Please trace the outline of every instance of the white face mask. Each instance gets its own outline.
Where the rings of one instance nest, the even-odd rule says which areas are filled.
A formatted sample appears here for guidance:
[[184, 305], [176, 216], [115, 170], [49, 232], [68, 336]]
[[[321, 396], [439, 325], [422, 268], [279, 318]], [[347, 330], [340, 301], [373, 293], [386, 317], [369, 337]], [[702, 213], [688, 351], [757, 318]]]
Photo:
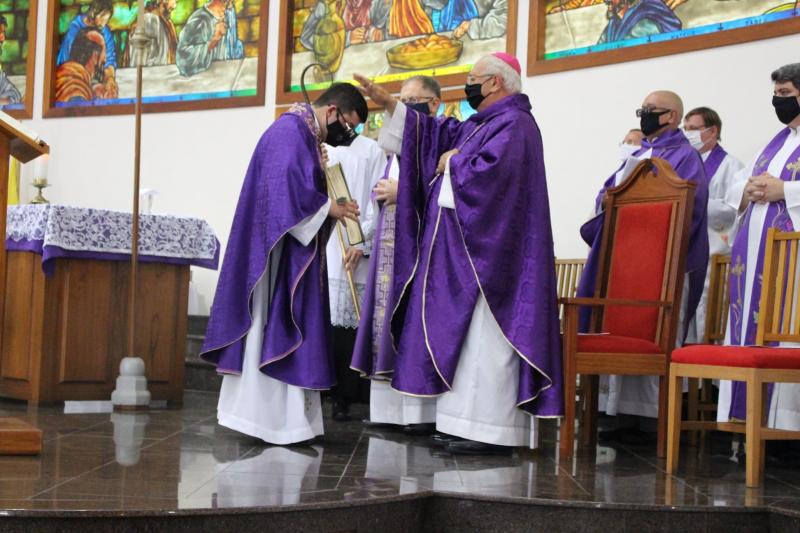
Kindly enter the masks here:
[[704, 146], [704, 142], [701, 137], [702, 133], [706, 130], [685, 130], [684, 128], [683, 132], [685, 136], [695, 150], [700, 151]]
[[621, 160], [625, 161], [641, 148], [642, 146], [623, 143], [619, 148], [619, 156]]

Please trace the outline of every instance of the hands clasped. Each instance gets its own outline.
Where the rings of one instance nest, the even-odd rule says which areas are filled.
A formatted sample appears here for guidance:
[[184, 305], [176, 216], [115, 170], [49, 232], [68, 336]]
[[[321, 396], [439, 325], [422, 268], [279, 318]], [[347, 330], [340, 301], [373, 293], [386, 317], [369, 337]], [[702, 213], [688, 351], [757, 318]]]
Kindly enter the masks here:
[[749, 179], [744, 191], [744, 197], [748, 202], [761, 203], [768, 203], [778, 201], [784, 199], [784, 182], [768, 173], [764, 173], [758, 176], [754, 176]]

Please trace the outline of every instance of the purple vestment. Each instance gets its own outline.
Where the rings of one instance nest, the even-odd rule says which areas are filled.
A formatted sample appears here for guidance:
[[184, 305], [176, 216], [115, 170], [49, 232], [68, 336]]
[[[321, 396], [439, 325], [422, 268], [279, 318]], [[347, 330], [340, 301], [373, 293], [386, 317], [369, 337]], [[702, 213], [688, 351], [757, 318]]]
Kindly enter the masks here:
[[[740, 220], [740, 228], [736, 235], [732, 248], [729, 282], [730, 309], [729, 316], [729, 337], [731, 345], [748, 346], [755, 344], [762, 283], [758, 279], [762, 276], [767, 229], [774, 226], [782, 231], [795, 231], [784, 200], [769, 203], [763, 227], [761, 231], [753, 285], [748, 309], [744, 309], [748, 258], [748, 244], [751, 238], [750, 231], [750, 223], [753, 210], [753, 203], [748, 204], [746, 213]], [[753, 176], [757, 176], [767, 171], [773, 159], [781, 149], [790, 133], [790, 128], [785, 128], [767, 145], [758, 158], [753, 170]], [[730, 418], [744, 420], [746, 409], [746, 385], [742, 382], [733, 382]], [[795, 171], [786, 166], [778, 178], [784, 181], [794, 181]], [[788, 159], [793, 162], [800, 158], [800, 147]], [[773, 386], [770, 384], [765, 402], [769, 405]], [[741, 336], [743, 324], [745, 328], [745, 337]]]
[[704, 160], [704, 169], [707, 180], [709, 184], [711, 183], [720, 166], [728, 154], [718, 142], [710, 152], [708, 157]]
[[[668, 131], [651, 142], [645, 139], [640, 150], [635, 153], [634, 158], [652, 148], [652, 157], [660, 158], [669, 162], [676, 174], [683, 179], [696, 183], [694, 202], [685, 272], [689, 275], [689, 288], [688, 303], [683, 324], [690, 324], [702, 296], [709, 257], [709, 248], [707, 224], [708, 182], [701, 156], [691, 145], [681, 131], [676, 129]], [[578, 288], [578, 297], [594, 297], [604, 217], [604, 213], [600, 213], [581, 227], [581, 236], [591, 248]], [[599, 209], [607, 189], [615, 186], [616, 171], [604, 184], [596, 199], [596, 208]], [[591, 310], [584, 307], [581, 311], [580, 330], [584, 332], [588, 331]]]
[[[391, 308], [386, 308], [392, 300], [395, 225], [396, 205], [383, 205], [379, 214], [370, 261], [368, 277], [361, 309], [361, 317], [355, 342], [351, 367], [359, 372], [365, 377], [378, 377], [383, 375], [385, 380], [394, 371], [395, 355], [390, 332]], [[384, 179], [388, 179], [394, 156], [388, 158]]]
[[317, 138], [317, 128], [312, 109], [305, 105], [296, 105], [275, 121], [261, 138], [252, 157], [240, 195], [227, 246], [201, 355], [206, 360], [215, 364], [220, 373], [241, 374], [246, 335], [252, 324], [251, 316], [252, 294], [257, 283], [268, 269], [270, 255], [277, 245], [283, 247], [270, 302], [261, 356], [260, 370], [271, 377], [292, 385], [313, 389], [329, 388], [336, 382], [332, 360], [329, 354], [329, 311], [324, 252], [328, 234], [328, 223], [305, 247], [288, 233], [292, 228], [321, 209], [328, 200]]
[[[527, 95], [508, 96], [461, 123], [453, 119], [441, 121], [411, 111], [407, 112], [403, 139], [396, 226], [392, 331], [399, 344], [392, 387], [414, 395], [438, 395], [450, 390], [478, 296], [482, 293], [506, 340], [520, 357], [518, 406], [537, 416], [559, 416], [563, 414], [561, 356], [552, 234], [541, 137]], [[461, 152], [450, 159], [451, 179], [456, 209], [441, 208], [437, 202], [443, 179], [434, 172], [441, 154], [456, 147]]]

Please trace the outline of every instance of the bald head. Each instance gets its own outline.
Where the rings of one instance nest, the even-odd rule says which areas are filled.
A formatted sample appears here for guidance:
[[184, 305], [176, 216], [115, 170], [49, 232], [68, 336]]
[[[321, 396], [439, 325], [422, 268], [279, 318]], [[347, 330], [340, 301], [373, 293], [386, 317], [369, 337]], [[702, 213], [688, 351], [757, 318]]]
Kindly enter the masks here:
[[[660, 135], [668, 130], [678, 129], [682, 119], [684, 110], [683, 104], [681, 99], [675, 92], [664, 90], [651, 92], [642, 103], [642, 108], [652, 111], [659, 114], [658, 121], [659, 128], [655, 131], [645, 132], [649, 139]], [[648, 128], [642, 128], [644, 131]]]

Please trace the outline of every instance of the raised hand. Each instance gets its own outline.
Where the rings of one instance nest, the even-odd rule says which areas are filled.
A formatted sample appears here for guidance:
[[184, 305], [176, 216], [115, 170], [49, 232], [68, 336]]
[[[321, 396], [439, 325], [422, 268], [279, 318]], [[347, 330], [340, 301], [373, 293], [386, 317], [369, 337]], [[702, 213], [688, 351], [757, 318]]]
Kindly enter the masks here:
[[357, 87], [363, 95], [370, 98], [377, 104], [385, 108], [391, 113], [393, 112], [396, 105], [397, 99], [388, 92], [388, 91], [378, 84], [376, 84], [363, 75], [356, 73], [353, 78], [361, 85]]

